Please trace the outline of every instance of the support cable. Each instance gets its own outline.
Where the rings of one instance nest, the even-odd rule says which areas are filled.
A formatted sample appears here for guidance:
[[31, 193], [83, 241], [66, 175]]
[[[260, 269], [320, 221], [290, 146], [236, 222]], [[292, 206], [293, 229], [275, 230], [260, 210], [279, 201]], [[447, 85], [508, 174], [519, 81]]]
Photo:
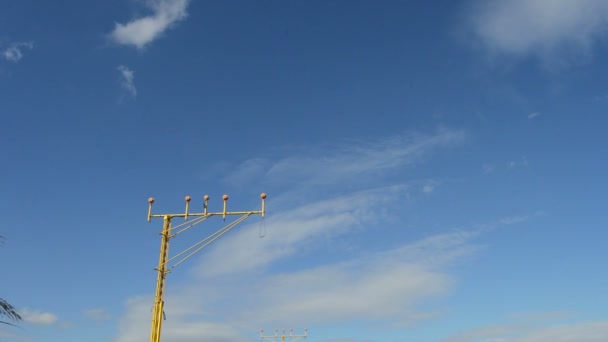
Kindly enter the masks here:
[[169, 272], [176, 267], [203, 249], [233, 228], [239, 224], [253, 214], [245, 214], [238, 219], [217, 231], [183, 251], [167, 260], [166, 264], [174, 260], [200, 245], [204, 244], [166, 270]]
[[170, 230], [172, 230], [178, 228], [179, 228], [185, 225], [192, 224], [194, 222], [195, 222], [201, 218], [203, 217], [197, 217], [197, 218], [190, 221], [187, 221], [177, 225], [171, 227]]
[[189, 225], [184, 228], [183, 228], [171, 235], [171, 239], [172, 238], [181, 233], [195, 226], [196, 225], [201, 223], [211, 216], [202, 216], [192, 221], [186, 222], [171, 228], [171, 232], [175, 229], [185, 225], [186, 223], [190, 223], [190, 225]]

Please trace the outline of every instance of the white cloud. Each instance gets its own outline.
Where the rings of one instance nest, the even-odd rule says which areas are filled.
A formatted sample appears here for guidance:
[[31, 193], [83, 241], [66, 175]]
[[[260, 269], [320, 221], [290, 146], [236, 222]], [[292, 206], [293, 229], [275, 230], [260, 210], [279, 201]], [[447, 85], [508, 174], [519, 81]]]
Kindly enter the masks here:
[[306, 187], [334, 184], [352, 183], [354, 179], [362, 180], [370, 178], [396, 170], [401, 167], [410, 166], [437, 149], [455, 146], [463, 142], [465, 138], [465, 132], [457, 130], [442, 129], [432, 135], [416, 134], [407, 134], [390, 137], [373, 142], [357, 142], [347, 146], [313, 147], [285, 158], [275, 161], [271, 161], [258, 158], [246, 161], [236, 168], [237, 171], [225, 177], [226, 182], [243, 182], [254, 179], [272, 185], [287, 184], [299, 184]]
[[134, 84], [134, 82], [135, 72], [127, 67], [121, 65], [116, 69], [120, 72], [121, 78], [121, 87], [132, 96], [136, 98], [137, 92], [137, 90]]
[[19, 334], [14, 332], [10, 332], [5, 329], [0, 329], [0, 341], [20, 341], [31, 342], [31, 341], [27, 335], [26, 337], [23, 333]]
[[[427, 300], [447, 295], [454, 281], [444, 269], [449, 263], [474, 252], [477, 247], [470, 241], [479, 233], [469, 232], [440, 234], [423, 238], [416, 242], [385, 241], [380, 237], [386, 229], [403, 229], [396, 219], [414, 196], [421, 196], [420, 182], [389, 184], [380, 176], [420, 162], [436, 149], [454, 146], [462, 142], [465, 133], [458, 131], [442, 130], [433, 135], [411, 135], [394, 137], [371, 143], [358, 143], [353, 147], [316, 149], [312, 152], [296, 154], [274, 161], [256, 158], [247, 161], [234, 173], [227, 176], [226, 180], [238, 183], [254, 178], [265, 184], [277, 184], [277, 190], [267, 203], [267, 208], [273, 207], [265, 221], [267, 235], [262, 239], [258, 238], [258, 223], [247, 221], [240, 227], [218, 240], [198, 259], [191, 259], [190, 268], [179, 270], [187, 278], [176, 285], [169, 275], [165, 312], [168, 318], [163, 323], [163, 337], [176, 342], [199, 340], [218, 341], [257, 340], [259, 328], [289, 327], [295, 324], [345, 326], [360, 320], [379, 327], [401, 327], [438, 315], [442, 309], [429, 304]], [[139, 297], [128, 300], [126, 314], [120, 319], [119, 334], [114, 341], [147, 342], [153, 298]], [[342, 188], [339, 192], [327, 192], [328, 184], [358, 183], [367, 178], [372, 179], [364, 186]], [[295, 178], [304, 185], [301, 189], [285, 188]], [[374, 240], [381, 245], [373, 249], [366, 245]], [[313, 196], [303, 197], [302, 192], [313, 191]], [[361, 240], [352, 239], [359, 234]]]
[[[240, 233], [224, 237], [222, 241], [211, 249], [197, 269], [207, 277], [211, 277], [222, 274], [243, 272], [265, 266], [278, 259], [290, 256], [298, 252], [299, 246], [310, 245], [317, 239], [329, 239], [357, 229], [363, 224], [374, 220], [379, 221], [383, 220], [381, 209], [391, 203], [395, 203], [397, 199], [405, 195], [406, 186], [390, 186], [350, 194], [301, 206], [297, 208], [274, 214], [265, 219], [268, 236], [256, 243], [252, 243], [252, 233]], [[242, 230], [247, 231], [246, 227]]]
[[590, 342], [602, 342], [608, 340], [608, 320], [569, 324], [559, 323], [561, 324], [546, 322], [539, 327], [538, 324], [524, 323], [500, 324], [482, 327], [461, 333], [442, 340], [442, 342], [496, 341], [507, 342], [577, 342], [581, 341]]
[[[316, 150], [314, 154], [296, 155], [273, 162], [262, 159], [252, 159], [242, 164], [242, 168], [227, 178], [241, 183], [254, 176], [266, 181], [278, 179], [279, 189], [289, 182], [289, 175], [294, 173], [316, 195], [302, 199], [301, 192], [279, 191], [268, 200], [267, 208], [272, 208], [266, 220], [266, 236], [259, 240], [257, 223], [253, 218], [217, 241], [197, 259], [193, 259], [169, 275], [165, 301], [166, 319], [163, 323], [163, 337], [174, 342], [205, 341], [257, 341], [259, 328], [290, 327], [348, 327], [363, 321], [369, 329], [401, 328], [441, 315], [445, 309], [434, 300], [449, 294], [455, 282], [448, 268], [452, 263], [474, 254], [479, 248], [472, 240], [503, 225], [524, 221], [524, 216], [514, 216], [474, 230], [443, 233], [401, 241], [397, 238], [385, 239], [383, 233], [404, 230], [404, 225], [398, 220], [410, 201], [425, 194], [419, 190], [423, 183], [434, 187], [438, 181], [417, 181], [386, 185], [382, 175], [404, 166], [411, 166], [438, 148], [452, 146], [461, 142], [465, 135], [461, 132], [443, 130], [434, 135], [418, 135], [393, 138], [370, 144], [359, 144], [353, 148]], [[126, 302], [126, 313], [118, 320], [119, 327], [115, 342], [143, 342], [148, 341], [153, 297], [133, 297]], [[380, 177], [371, 177], [377, 182], [363, 189], [344, 186], [339, 193], [325, 191], [329, 182], [354, 182], [367, 177], [371, 173]], [[172, 253], [179, 253], [178, 242], [180, 235], [172, 243]], [[204, 223], [213, 226], [211, 220]]]
[[520, 167], [528, 167], [528, 161], [525, 156], [518, 160], [511, 160], [498, 163], [484, 163], [482, 166], [482, 172], [485, 174], [492, 174], [492, 173], [504, 170], [511, 170]]
[[332, 183], [338, 181], [347, 181], [355, 177], [360, 177], [366, 174], [383, 172], [410, 164], [416, 161], [421, 157], [435, 148], [455, 145], [462, 142], [464, 138], [464, 133], [460, 131], [443, 130], [434, 135], [397, 136], [370, 144], [355, 146], [351, 146], [328, 153], [321, 159], [315, 156], [301, 156], [286, 158], [272, 165], [266, 174], [270, 178], [284, 178], [305, 180], [316, 183]]
[[526, 157], [522, 157], [520, 161], [512, 160], [507, 163], [508, 168], [513, 168], [521, 166], [526, 167], [528, 166], [528, 162]]
[[17, 43], [14, 43], [3, 51], [3, 55], [6, 60], [13, 62], [18, 62], [22, 59], [23, 55], [23, 51], [22, 53], [23, 48], [32, 49], [33, 47], [33, 43], [31, 42], [21, 42]]
[[[403, 260], [384, 261], [384, 255], [373, 256], [372, 261], [357, 260], [268, 277], [265, 282], [256, 284], [255, 292], [259, 294], [258, 300], [253, 301], [257, 306], [242, 307], [239, 315], [244, 322], [274, 322], [283, 326], [299, 322], [317, 325], [330, 323], [337, 324], [364, 319], [370, 324], [408, 325], [431, 313], [419, 312], [417, 306], [421, 300], [444, 295], [450, 287], [451, 283], [449, 276], [440, 272], [421, 267], [415, 263], [409, 264]], [[284, 303], [290, 303], [288, 308]]]
[[[364, 252], [317, 265], [297, 266], [287, 270], [278, 258], [289, 259], [305, 258], [322, 250], [323, 231], [346, 233], [339, 227], [332, 227], [332, 222], [321, 226], [317, 223], [292, 226], [292, 221], [282, 219], [309, 214], [312, 218], [323, 207], [337, 207], [318, 221], [334, 222], [343, 216], [349, 202], [354, 213], [367, 212], [371, 216], [383, 205], [361, 201], [366, 196], [353, 196], [317, 204], [319, 208], [306, 207], [298, 208], [282, 217], [268, 235], [276, 241], [266, 244], [245, 227], [218, 243], [217, 248], [194, 264], [190, 277], [180, 285], [174, 286], [170, 275], [165, 308], [167, 319], [163, 324], [163, 337], [176, 342], [184, 342], [199, 339], [214, 341], [254, 340], [255, 328], [303, 324], [309, 327], [328, 325], [336, 327], [363, 320], [369, 328], [402, 327], [437, 316], [443, 312], [443, 307], [428, 306], [427, 300], [445, 296], [452, 288], [454, 281], [446, 268], [450, 264], [476, 252], [475, 238], [500, 226], [523, 220], [506, 218], [481, 229], [437, 234], [409, 243], [396, 244], [392, 249]], [[151, 314], [152, 297], [137, 297], [127, 301], [127, 311], [120, 320], [119, 333], [115, 341], [145, 342]], [[268, 249], [270, 255], [257, 255]], [[272, 268], [260, 267], [272, 264]], [[309, 228], [316, 233], [306, 232]]]
[[[425, 300], [443, 296], [450, 290], [453, 282], [450, 276], [440, 269], [447, 263], [476, 250], [470, 240], [476, 234], [460, 233], [449, 233], [431, 237], [387, 251], [373, 252], [350, 259], [292, 271], [286, 270], [272, 274], [261, 271], [251, 273], [246, 270], [234, 271], [232, 275], [218, 274], [202, 279], [195, 278], [188, 281], [189, 285], [168, 288], [165, 310], [168, 319], [162, 323], [164, 338], [177, 342], [183, 342], [201, 339], [212, 341], [247, 340], [248, 333], [253, 342], [257, 327], [291, 326], [295, 323], [309, 326], [350, 324], [359, 320], [365, 320], [369, 326], [383, 327], [392, 326], [402, 327], [437, 315], [439, 309], [425, 306]], [[133, 342], [146, 341], [152, 298], [134, 298], [127, 303], [127, 311], [121, 322], [116, 342], [128, 341]], [[298, 247], [298, 243], [285, 241], [286, 245], [293, 247], [301, 254], [307, 247]], [[205, 262], [196, 266], [199, 272], [212, 263]], [[217, 255], [205, 255], [205, 260], [213, 260]], [[254, 245], [254, 241], [250, 236], [249, 245]], [[225, 263], [221, 258], [217, 263]], [[225, 245], [222, 250], [230, 249]]]
[[533, 112], [529, 114], [528, 115], [528, 119], [531, 120], [541, 115], [540, 114], [539, 112]]
[[599, 321], [595, 322], [567, 325], [561, 325], [546, 327], [541, 329], [537, 329], [521, 337], [516, 338], [511, 341], [515, 342], [542, 342], [546, 341], [559, 342], [576, 342], [580, 341], [591, 342], [602, 342], [608, 340], [608, 321]]
[[116, 23], [113, 32], [110, 33], [110, 37], [114, 42], [124, 45], [132, 45], [141, 49], [156, 39], [164, 32], [171, 27], [177, 22], [187, 17], [187, 8], [190, 0], [147, 0], [145, 3], [152, 12], [150, 16], [139, 18], [125, 24]]
[[432, 193], [439, 184], [439, 182], [434, 180], [429, 180], [425, 182], [425, 183], [422, 187], [422, 192], [428, 194]]
[[[204, 321], [200, 320], [195, 322], [191, 320], [185, 315], [175, 314], [173, 308], [176, 306], [167, 301], [166, 305], [167, 319], [163, 321], [162, 334], [163, 340], [178, 342], [189, 342], [203, 339], [212, 342], [227, 342], [244, 340], [244, 336], [235, 331], [229, 324], [224, 323]], [[116, 342], [148, 342], [152, 315], [151, 308], [152, 299], [145, 297], [137, 297], [128, 300], [127, 305], [128, 311], [120, 320], [118, 331], [118, 335], [111, 341]], [[181, 303], [186, 308], [190, 306], [186, 303]]]
[[[236, 169], [231, 171], [228, 175], [224, 177], [223, 181], [234, 184], [241, 184], [245, 183], [250, 180], [264, 174], [269, 163], [268, 161], [262, 158], [254, 158], [245, 161], [239, 165]], [[221, 172], [225, 174], [225, 171]]]
[[481, 41], [491, 52], [516, 56], [536, 55], [545, 58], [565, 48], [581, 53], [586, 53], [597, 40], [604, 39], [608, 29], [608, 2], [603, 0], [512, 0], [510, 1], [476, 1], [471, 14], [474, 32]]
[[531, 217], [528, 215], [524, 215], [526, 216], [515, 216], [502, 218], [499, 222], [501, 224], [507, 225], [514, 224], [526, 221]]
[[30, 323], [40, 325], [50, 325], [54, 323], [58, 320], [57, 316], [51, 313], [45, 312], [38, 310], [33, 310], [25, 308], [21, 310], [20, 309], [19, 313], [24, 321]]
[[84, 311], [84, 314], [90, 318], [97, 321], [101, 321], [106, 320], [112, 318], [112, 315], [102, 308], [95, 308], [93, 309], [89, 309]]

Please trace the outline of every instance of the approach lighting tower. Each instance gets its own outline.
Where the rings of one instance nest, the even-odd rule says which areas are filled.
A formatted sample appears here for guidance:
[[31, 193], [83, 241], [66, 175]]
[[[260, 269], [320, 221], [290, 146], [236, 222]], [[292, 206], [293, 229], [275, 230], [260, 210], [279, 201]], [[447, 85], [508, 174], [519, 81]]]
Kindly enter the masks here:
[[273, 335], [269, 335], [267, 336], [263, 335], [264, 330], [262, 328], [260, 331], [260, 338], [264, 340], [267, 340], [275, 342], [279, 341], [279, 337], [281, 342], [285, 342], [288, 338], [291, 342], [299, 341], [298, 340], [307, 338], [307, 329], [304, 330], [304, 334], [302, 335], [293, 335], [293, 329], [289, 329], [289, 335], [285, 335], [285, 329], [282, 329], [282, 335], [279, 335], [278, 330], [279, 329], [275, 329], [275, 334]]
[[[261, 210], [253, 211], [227, 211], [227, 207], [228, 195], [223, 195], [223, 211], [219, 212], [209, 212], [208, 207], [209, 195], [204, 196], [203, 212], [193, 213], [189, 213], [189, 204], [191, 200], [190, 196], [185, 196], [185, 212], [176, 214], [152, 214], [152, 205], [154, 202], [154, 198], [149, 198], [148, 218], [147, 216], [148, 223], [152, 218], [163, 218], [163, 226], [161, 234], [161, 241], [159, 263], [155, 269], [158, 273], [155, 300], [153, 310], [151, 334], [150, 342], [160, 342], [161, 336], [162, 322], [164, 314], [164, 298], [166, 275], [174, 268], [207, 246], [250, 216], [258, 214], [264, 219], [265, 213], [265, 205], [266, 193], [261, 193]], [[235, 215], [240, 217], [185, 250], [170, 258], [168, 257], [169, 245], [170, 239], [213, 216], [221, 216], [224, 220], [229, 216]], [[171, 224], [174, 217], [183, 217], [186, 222], [173, 227]], [[168, 263], [172, 262], [178, 257], [182, 258], [169, 268]], [[188, 217], [196, 217], [189, 222]]]

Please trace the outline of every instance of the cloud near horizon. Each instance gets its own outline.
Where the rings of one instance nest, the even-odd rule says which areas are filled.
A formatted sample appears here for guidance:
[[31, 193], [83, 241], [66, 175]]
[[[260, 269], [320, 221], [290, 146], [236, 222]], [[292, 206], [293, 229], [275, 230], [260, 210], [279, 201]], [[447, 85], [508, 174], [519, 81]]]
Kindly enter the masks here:
[[545, 320], [542, 322], [531, 322], [527, 321], [522, 323], [508, 323], [484, 326], [457, 334], [453, 336], [441, 340], [441, 342], [459, 342], [482, 341], [509, 342], [545, 342], [549, 341], [554, 342], [604, 342], [608, 340], [608, 320], [593, 321], [573, 323], [555, 322], [555, 320]]
[[[474, 242], [480, 235], [514, 223], [514, 219], [506, 218], [486, 227], [431, 235], [411, 242], [397, 243], [391, 248], [344, 255], [336, 260], [314, 265], [285, 267], [285, 260], [298, 262], [312, 253], [322, 253], [324, 245], [314, 241], [322, 241], [326, 235], [337, 234], [334, 238], [329, 238], [334, 250], [340, 248], [333, 242], [350, 232], [340, 225], [348, 226], [353, 221], [342, 214], [351, 211], [339, 202], [351, 202], [355, 213], [363, 207], [374, 212], [383, 205], [357, 201], [355, 195], [328, 201], [319, 206], [336, 204], [337, 210], [313, 223], [310, 228], [281, 221], [264, 240], [257, 239], [250, 225], [217, 242], [216, 248], [199, 259], [190, 270], [187, 280], [168, 286], [165, 308], [167, 320], [163, 322], [163, 336], [175, 342], [187, 342], [196, 339], [223, 342], [238, 340], [255, 341], [256, 330], [262, 327], [291, 326], [296, 323], [310, 327], [338, 327], [364, 321], [370, 329], [403, 328], [441, 315], [446, 308], [432, 302], [449, 294], [456, 282], [449, 270], [450, 265], [476, 253], [480, 247]], [[119, 333], [114, 342], [146, 342], [152, 297], [141, 296], [129, 299], [126, 304], [126, 311], [119, 321]], [[309, 208], [296, 208], [284, 217], [309, 213], [311, 220], [318, 212]], [[267, 249], [271, 257], [255, 254]], [[384, 192], [377, 188], [377, 194]]]
[[[459, 234], [451, 233], [430, 237], [393, 249], [299, 270], [275, 272], [243, 270], [221, 275], [207, 275], [204, 281], [197, 277], [191, 278], [188, 285], [169, 286], [165, 309], [168, 318], [163, 324], [164, 337], [176, 342], [192, 341], [196, 338], [217, 341], [251, 340], [258, 327], [292, 326], [294, 322], [314, 326], [349, 324], [354, 321], [365, 320], [370, 327], [402, 327], [437, 315], [438, 308], [424, 306], [425, 300], [446, 295], [453, 285], [452, 277], [441, 270], [449, 262], [476, 251], [469, 238]], [[127, 313], [120, 319], [119, 334], [115, 342], [146, 342], [152, 297], [138, 297], [127, 301]], [[203, 262], [196, 266], [196, 272], [204, 272], [209, 263]], [[298, 240], [285, 245], [298, 249]], [[204, 260], [212, 260], [214, 256], [206, 255]], [[229, 245], [222, 245], [221, 250], [229, 249]], [[244, 282], [237, 279], [249, 279]], [[226, 267], [230, 266], [219, 260]]]
[[118, 44], [135, 46], [138, 49], [142, 49], [163, 34], [166, 30], [170, 29], [173, 25], [187, 17], [187, 10], [190, 0], [148, 0], [144, 2], [152, 12], [151, 15], [141, 18], [135, 19], [125, 24], [115, 23], [115, 27], [109, 36], [112, 41]]
[[[165, 309], [167, 320], [163, 322], [163, 337], [176, 342], [186, 342], [203, 339], [210, 341], [255, 341], [259, 328], [289, 327], [300, 323], [307, 327], [346, 327], [355, 322], [364, 322], [371, 329], [400, 329], [441, 315], [447, 309], [435, 300], [447, 296], [457, 282], [449, 268], [454, 263], [475, 254], [481, 248], [474, 240], [498, 227], [525, 221], [527, 216], [508, 217], [480, 228], [398, 238], [384, 239], [384, 233], [405, 230], [401, 219], [410, 204], [433, 195], [431, 191], [420, 191], [423, 185], [439, 186], [440, 180], [405, 180], [401, 176], [398, 183], [387, 182], [382, 176], [404, 166], [413, 167], [426, 161], [432, 154], [461, 144], [466, 134], [460, 131], [442, 129], [433, 134], [410, 134], [347, 146], [330, 146], [307, 153], [294, 153], [274, 159], [253, 158], [240, 164], [248, 167], [228, 175], [226, 179], [237, 183], [259, 177], [262, 183], [272, 181], [279, 185], [273, 195], [273, 212], [265, 220], [267, 234], [260, 240], [257, 222], [252, 222], [253, 218], [217, 241], [180, 271], [181, 277], [178, 282], [170, 281], [166, 293]], [[137, 296], [127, 300], [124, 314], [119, 320], [118, 334], [113, 342], [147, 342], [153, 297]], [[357, 183], [372, 174], [372, 181], [363, 186], [342, 188], [340, 192], [326, 191], [327, 184], [347, 182]], [[295, 190], [284, 186], [293, 175], [306, 186]], [[302, 202], [301, 192], [314, 192]]]
[[[399, 224], [396, 218], [413, 198], [430, 196], [420, 191], [419, 181], [389, 184], [381, 177], [373, 177], [377, 181], [360, 188], [330, 193], [318, 191], [304, 203], [289, 199], [302, 198], [300, 190], [273, 190], [273, 202], [281, 202], [280, 207], [265, 219], [267, 235], [262, 239], [258, 238], [258, 222], [245, 222], [236, 230], [216, 241], [204, 254], [190, 261], [189, 268], [181, 271], [188, 280], [168, 284], [165, 310], [168, 318], [163, 324], [163, 336], [176, 342], [183, 342], [201, 339], [217, 341], [252, 340], [258, 329], [298, 323], [317, 326], [347, 324], [364, 319], [372, 325], [401, 327], [436, 316], [441, 309], [426, 301], [430, 299], [445, 296], [453, 285], [453, 279], [444, 269], [449, 263], [477, 251], [471, 240], [477, 235], [465, 232], [439, 234], [408, 241], [381, 242], [381, 247], [362, 250], [359, 244], [367, 244], [369, 235], [363, 241], [353, 237], [361, 233], [381, 235], [384, 230]], [[286, 182], [292, 173], [305, 185], [304, 191], [323, 189], [331, 182], [356, 181], [372, 173], [380, 175], [405, 165], [412, 166], [437, 150], [458, 145], [464, 138], [463, 131], [441, 130], [431, 135], [412, 134], [356, 144], [352, 146], [327, 146], [313, 154], [291, 154], [273, 161], [254, 158], [243, 163], [254, 167], [228, 176], [228, 180], [245, 180], [262, 172], [264, 181]], [[119, 333], [114, 342], [146, 342], [152, 297], [133, 297], [127, 301], [125, 314], [119, 321]]]
[[38, 310], [33, 310], [28, 308], [24, 308], [18, 311], [24, 321], [28, 323], [39, 325], [49, 325], [53, 324], [59, 320], [57, 316], [51, 313]]

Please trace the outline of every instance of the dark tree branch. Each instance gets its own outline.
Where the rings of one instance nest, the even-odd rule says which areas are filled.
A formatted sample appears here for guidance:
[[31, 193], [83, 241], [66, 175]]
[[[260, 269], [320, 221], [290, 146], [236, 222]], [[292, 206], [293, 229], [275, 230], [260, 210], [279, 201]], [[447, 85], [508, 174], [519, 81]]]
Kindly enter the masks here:
[[22, 319], [20, 315], [19, 315], [14, 307], [3, 299], [0, 298], [0, 316], [4, 316], [17, 321]]
[[[15, 321], [19, 321], [23, 319], [22, 318], [18, 313], [14, 307], [5, 300], [1, 298], [0, 299], [0, 317], [6, 317], [10, 319]], [[12, 324], [7, 322], [1, 321], [0, 322], [0, 323], [8, 325], [15, 326]], [[0, 236], [0, 245], [2, 244], [4, 240], [4, 236]]]

